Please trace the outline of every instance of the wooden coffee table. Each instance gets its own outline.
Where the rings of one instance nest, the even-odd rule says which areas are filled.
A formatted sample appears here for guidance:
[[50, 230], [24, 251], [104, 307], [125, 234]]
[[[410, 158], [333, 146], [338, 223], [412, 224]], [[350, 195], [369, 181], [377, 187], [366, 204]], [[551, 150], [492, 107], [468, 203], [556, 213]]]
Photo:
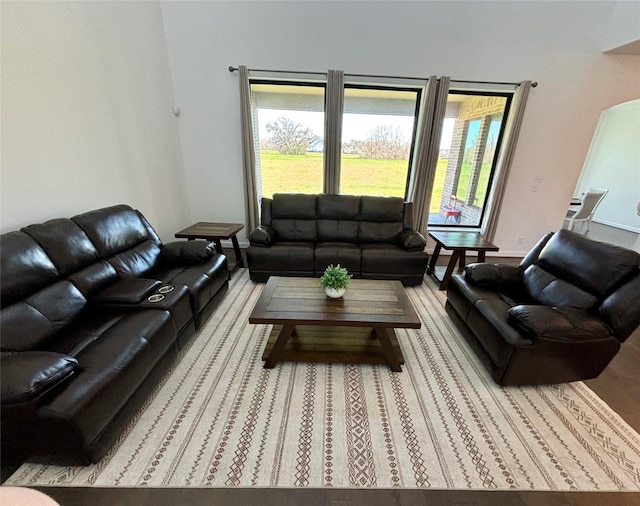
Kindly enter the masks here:
[[249, 318], [249, 324], [275, 324], [263, 353], [264, 368], [273, 368], [278, 361], [387, 364], [393, 371], [400, 372], [404, 359], [394, 329], [399, 328], [421, 328], [421, 323], [400, 281], [354, 279], [342, 299], [329, 299], [316, 278], [279, 277], [271, 276], [267, 283]]

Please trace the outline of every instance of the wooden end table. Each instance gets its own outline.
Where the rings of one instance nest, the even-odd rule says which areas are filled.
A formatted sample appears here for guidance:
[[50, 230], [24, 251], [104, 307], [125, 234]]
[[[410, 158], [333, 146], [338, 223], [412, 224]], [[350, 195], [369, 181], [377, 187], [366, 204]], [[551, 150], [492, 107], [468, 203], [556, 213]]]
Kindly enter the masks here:
[[272, 276], [268, 281], [249, 318], [249, 324], [275, 324], [263, 354], [264, 368], [273, 368], [278, 361], [387, 364], [393, 371], [400, 372], [404, 360], [394, 328], [420, 328], [421, 323], [400, 281], [374, 280], [353, 280], [342, 299], [330, 299], [319, 285], [319, 278], [282, 277]]
[[[466, 251], [477, 251], [477, 256], [478, 262], [485, 262], [485, 251], [499, 251], [498, 247], [490, 242], [485, 240], [478, 232], [446, 231], [439, 232], [437, 231], [428, 234], [436, 243], [427, 271], [427, 273], [433, 276], [440, 283], [439, 290], [446, 290], [450, 279], [457, 263], [460, 271], [463, 270], [466, 264]], [[441, 249], [451, 250], [452, 253], [444, 275], [440, 281], [436, 274], [436, 263]]]
[[200, 239], [204, 239], [214, 241], [218, 252], [222, 254], [221, 240], [231, 239], [235, 256], [235, 266], [230, 268], [230, 272], [236, 268], [244, 267], [244, 262], [237, 238], [236, 234], [245, 227], [243, 224], [229, 223], [205, 222], [198, 222], [175, 234], [175, 238], [185, 238], [189, 240]]

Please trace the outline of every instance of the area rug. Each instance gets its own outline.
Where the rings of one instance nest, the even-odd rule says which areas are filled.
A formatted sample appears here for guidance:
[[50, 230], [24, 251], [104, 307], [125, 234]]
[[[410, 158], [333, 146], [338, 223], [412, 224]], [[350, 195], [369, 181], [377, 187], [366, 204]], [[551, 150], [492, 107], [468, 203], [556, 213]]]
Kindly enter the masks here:
[[271, 326], [248, 324], [248, 317], [264, 285], [251, 282], [245, 269], [235, 273], [228, 295], [134, 419], [109, 454], [98, 464], [86, 467], [62, 467], [25, 464], [7, 481], [9, 485], [99, 487], [365, 487], [394, 488], [580, 490], [639, 490], [640, 436], [581, 382], [543, 387], [500, 387], [494, 383], [444, 311], [445, 296], [428, 280], [421, 286], [406, 289], [423, 323], [420, 330], [398, 330], [398, 336], [406, 361], [400, 374], [375, 365], [280, 363], [273, 369], [263, 369], [261, 357]]

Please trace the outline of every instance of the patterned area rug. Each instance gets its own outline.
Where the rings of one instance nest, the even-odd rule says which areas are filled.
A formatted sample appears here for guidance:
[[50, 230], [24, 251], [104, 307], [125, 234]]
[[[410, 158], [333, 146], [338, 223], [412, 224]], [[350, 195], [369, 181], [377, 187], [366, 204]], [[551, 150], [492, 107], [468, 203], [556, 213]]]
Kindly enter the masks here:
[[506, 388], [496, 386], [444, 312], [445, 296], [429, 283], [406, 290], [423, 323], [421, 330], [398, 330], [398, 336], [406, 361], [402, 373], [393, 373], [385, 366], [280, 363], [272, 370], [263, 369], [261, 357], [271, 326], [248, 324], [248, 317], [264, 285], [251, 283], [246, 270], [236, 272], [228, 295], [107, 456], [98, 464], [86, 467], [60, 467], [25, 464], [7, 481], [8, 485], [134, 487], [391, 487], [460, 489], [639, 490], [640, 436], [581, 382], [546, 387]]

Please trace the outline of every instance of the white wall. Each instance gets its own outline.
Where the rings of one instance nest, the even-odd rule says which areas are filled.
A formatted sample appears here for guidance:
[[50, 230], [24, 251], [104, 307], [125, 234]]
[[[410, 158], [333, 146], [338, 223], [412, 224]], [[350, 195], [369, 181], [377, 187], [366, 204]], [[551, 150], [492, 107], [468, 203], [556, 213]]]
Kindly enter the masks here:
[[594, 217], [594, 221], [640, 233], [640, 223], [635, 206], [640, 200], [640, 98], [606, 109], [601, 115], [576, 190], [576, 196], [593, 188], [609, 189], [608, 193], [597, 209]]
[[[179, 228], [197, 220], [244, 221], [237, 73], [227, 71], [229, 65], [245, 64], [251, 68], [322, 71], [333, 67], [353, 73], [423, 76], [437, 74], [459, 79], [498, 81], [536, 80], [541, 84], [531, 93], [495, 241], [503, 254], [524, 252], [546, 231], [560, 228], [602, 109], [640, 97], [640, 57], [599, 53], [619, 2], [466, 2], [200, 1], [140, 2], [4, 2], [0, 2], [2, 31], [0, 222], [3, 233], [27, 224], [122, 202], [141, 208], [166, 241]], [[530, 191], [536, 173], [545, 178], [539, 192]], [[183, 111], [179, 119], [170, 114], [174, 102]], [[517, 244], [517, 236], [525, 236], [524, 245]]]
[[[162, 7], [176, 100], [182, 110], [180, 130], [191, 211], [194, 220], [244, 221], [237, 73], [228, 72], [228, 65], [246, 64], [249, 68], [320, 71], [333, 68], [355, 73], [407, 76], [449, 75], [454, 79], [501, 81], [537, 80], [540, 84], [531, 93], [495, 240], [504, 254], [526, 252], [546, 231], [560, 229], [601, 110], [640, 96], [640, 57], [600, 54], [603, 34], [616, 2], [464, 2], [310, 2], [162, 2]], [[535, 174], [544, 176], [540, 191], [531, 192]], [[525, 236], [524, 244], [517, 244], [517, 236]]]
[[108, 205], [126, 203], [142, 211], [164, 239], [171, 238], [177, 229], [187, 226], [190, 220], [176, 119], [172, 114], [173, 94], [160, 5], [156, 2], [6, 2], [1, 3], [2, 70], [1, 75], [2, 146], [0, 179], [1, 191], [1, 228], [4, 232], [52, 218], [64, 217]]

